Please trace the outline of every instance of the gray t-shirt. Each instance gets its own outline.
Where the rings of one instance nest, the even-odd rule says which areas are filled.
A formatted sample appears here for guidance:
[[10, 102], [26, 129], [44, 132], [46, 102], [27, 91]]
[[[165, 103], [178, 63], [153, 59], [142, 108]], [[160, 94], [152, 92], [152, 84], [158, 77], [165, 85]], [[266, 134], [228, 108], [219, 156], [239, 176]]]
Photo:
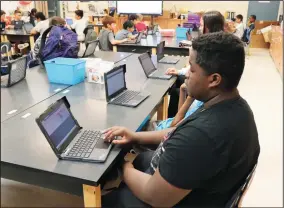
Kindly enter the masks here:
[[112, 46], [111, 41], [115, 40], [114, 39], [114, 35], [113, 32], [110, 31], [103, 28], [100, 32], [99, 36], [98, 36], [100, 48], [103, 51], [110, 51], [112, 50]]
[[123, 29], [119, 31], [118, 31], [115, 36], [115, 39], [118, 40], [122, 40], [128, 38], [132, 33], [127, 30]]

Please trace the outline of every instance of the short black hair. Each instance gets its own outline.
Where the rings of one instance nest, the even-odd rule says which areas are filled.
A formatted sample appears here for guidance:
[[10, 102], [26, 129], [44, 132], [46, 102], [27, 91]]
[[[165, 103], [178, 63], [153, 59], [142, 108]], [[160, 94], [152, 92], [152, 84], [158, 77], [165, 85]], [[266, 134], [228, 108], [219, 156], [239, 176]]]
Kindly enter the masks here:
[[138, 16], [136, 14], [132, 14], [131, 16], [130, 14], [128, 20], [133, 21], [138, 19]]
[[243, 20], [243, 16], [240, 14], [239, 14], [235, 17], [241, 20], [242, 22]]
[[205, 32], [205, 28], [208, 28], [209, 32], [210, 33], [215, 32], [224, 31], [225, 20], [223, 15], [218, 11], [209, 11], [205, 13], [204, 12], [202, 19], [203, 17], [204, 25], [204, 29], [203, 33]]
[[14, 14], [18, 14], [16, 13], [21, 14], [23, 13], [19, 10], [15, 10], [14, 13]]
[[75, 13], [76, 15], [82, 18], [84, 15], [84, 14], [83, 10], [76, 10]]
[[37, 9], [35, 8], [33, 8], [30, 13], [31, 15], [35, 15], [37, 13]]
[[123, 27], [126, 31], [127, 28], [131, 28], [134, 27], [134, 23], [132, 21], [128, 20], [125, 22], [124, 22]]
[[256, 15], [250, 15], [250, 17], [252, 17], [255, 21], [256, 19]]
[[37, 12], [35, 15], [35, 18], [38, 19], [43, 20], [41, 21], [45, 20], [46, 20], [46, 19], [45, 15], [41, 12]]
[[1, 16], [5, 14], [7, 13], [3, 10], [1, 10]]
[[240, 39], [232, 34], [228, 33], [221, 31], [223, 32], [219, 32], [204, 34], [195, 39], [192, 43], [192, 47], [197, 53], [196, 62], [206, 73], [208, 75], [215, 73], [219, 73], [222, 77], [222, 81], [221, 86], [226, 90], [232, 90], [237, 87], [242, 76], [245, 64], [245, 54], [244, 45]]

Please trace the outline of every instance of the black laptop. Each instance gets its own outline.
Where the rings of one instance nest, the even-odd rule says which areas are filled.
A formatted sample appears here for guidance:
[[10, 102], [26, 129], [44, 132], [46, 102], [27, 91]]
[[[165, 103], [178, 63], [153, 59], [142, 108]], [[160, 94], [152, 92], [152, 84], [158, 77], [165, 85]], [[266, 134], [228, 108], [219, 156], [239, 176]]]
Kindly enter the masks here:
[[168, 56], [164, 56], [164, 51], [165, 41], [160, 42], [157, 46], [157, 57], [158, 63], [172, 64], [176, 64], [180, 59], [178, 57]]
[[133, 40], [129, 40], [123, 43], [120, 44], [136, 44], [140, 43], [141, 40], [143, 36], [143, 34], [144, 33], [140, 32], [139, 33], [135, 39]]
[[57, 101], [53, 104], [43, 113], [36, 119], [37, 124], [46, 138], [54, 152], [59, 159], [68, 160], [80, 161], [99, 162], [104, 162], [107, 158], [112, 146], [112, 144], [104, 142], [104, 136], [102, 131], [96, 130], [84, 130], [79, 124], [72, 114], [70, 109], [70, 105], [66, 97], [63, 97]]
[[172, 78], [172, 75], [167, 75], [165, 74], [165, 70], [159, 70], [155, 67], [153, 62], [152, 61], [150, 53], [147, 52], [139, 56], [138, 58], [145, 74], [147, 77], [148, 78], [159, 79], [168, 80]]
[[5, 31], [6, 23], [4, 22], [0, 22], [0, 29], [1, 31]]
[[20, 20], [18, 21], [12, 21], [13, 26], [14, 24], [14, 29], [17, 30], [19, 30], [23, 28], [24, 22], [25, 21]]
[[128, 90], [126, 86], [125, 76], [126, 70], [126, 66], [125, 64], [116, 67], [109, 71], [104, 74], [105, 87], [106, 95], [106, 99], [109, 104], [122, 105], [122, 106], [135, 107], [137, 106], [147, 98], [147, 97], [151, 94], [147, 92], [143, 92]]

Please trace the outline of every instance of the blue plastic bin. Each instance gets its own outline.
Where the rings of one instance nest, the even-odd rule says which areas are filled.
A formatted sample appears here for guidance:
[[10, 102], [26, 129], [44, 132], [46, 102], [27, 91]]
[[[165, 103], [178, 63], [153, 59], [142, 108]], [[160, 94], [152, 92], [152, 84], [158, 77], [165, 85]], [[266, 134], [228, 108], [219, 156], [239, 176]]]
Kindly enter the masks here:
[[44, 62], [49, 82], [54, 83], [70, 85], [74, 85], [84, 81], [85, 77], [85, 70], [86, 62], [85, 60], [69, 58], [63, 58], [59, 57], [61, 58], [55, 58]]
[[178, 38], [182, 38], [187, 39], [186, 32], [187, 34], [188, 28], [178, 27], [176, 29], [176, 37]]

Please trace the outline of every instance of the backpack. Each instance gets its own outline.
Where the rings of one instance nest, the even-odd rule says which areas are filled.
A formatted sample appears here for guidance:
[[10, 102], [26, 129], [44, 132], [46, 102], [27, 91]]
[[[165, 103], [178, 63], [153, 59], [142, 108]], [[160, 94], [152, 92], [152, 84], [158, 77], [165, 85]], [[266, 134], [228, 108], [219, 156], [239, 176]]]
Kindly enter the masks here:
[[[72, 58], [77, 58], [78, 56], [79, 46], [78, 48], [77, 42], [78, 38], [77, 34], [67, 28], [63, 26], [52, 26], [46, 30], [42, 35], [39, 56], [42, 62], [48, 60], [59, 57]], [[48, 33], [49, 35], [48, 40], [47, 37]]]
[[88, 25], [84, 30], [84, 32], [83, 32], [85, 35], [85, 44], [87, 45], [88, 42], [92, 41], [97, 40], [97, 34], [94, 30], [94, 26], [92, 25]]

